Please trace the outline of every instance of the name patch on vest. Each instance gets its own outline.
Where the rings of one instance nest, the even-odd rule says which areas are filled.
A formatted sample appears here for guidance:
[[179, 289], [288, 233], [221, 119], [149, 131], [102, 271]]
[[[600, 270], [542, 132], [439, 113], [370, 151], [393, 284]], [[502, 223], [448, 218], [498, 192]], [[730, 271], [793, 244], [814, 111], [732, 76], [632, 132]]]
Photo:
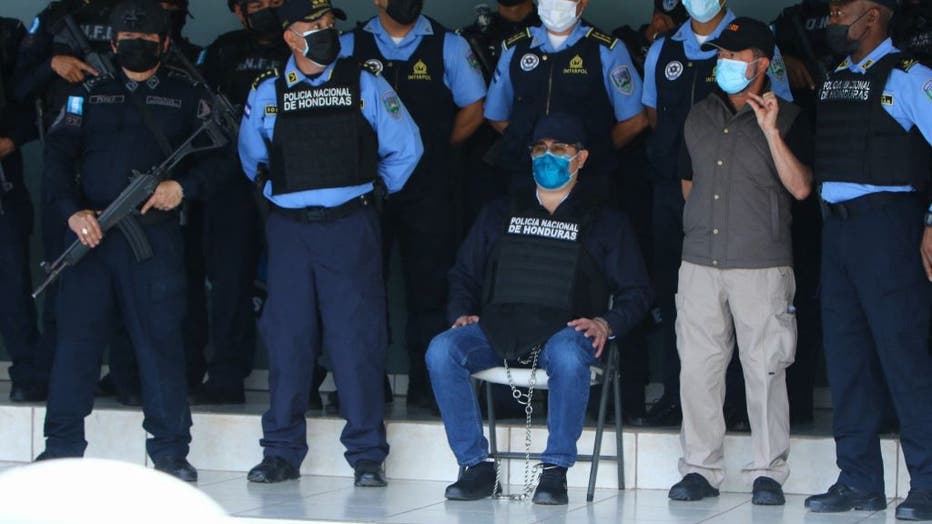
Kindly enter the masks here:
[[182, 107], [182, 100], [178, 99], [162, 97], [158, 96], [147, 96], [146, 101], [146, 105], [156, 105], [174, 108], [178, 109]]
[[122, 104], [125, 99], [124, 95], [94, 95], [89, 98], [89, 104]]
[[287, 112], [302, 111], [312, 109], [328, 109], [347, 108], [352, 107], [352, 90], [348, 87], [325, 87], [327, 88], [290, 91], [283, 93], [283, 112]]
[[872, 82], [869, 80], [828, 80], [824, 84], [820, 94], [820, 101], [867, 101], [870, 99], [872, 90]]
[[576, 241], [579, 234], [579, 226], [577, 223], [534, 217], [511, 217], [508, 226], [508, 233], [517, 235], [530, 236], [572, 241]]

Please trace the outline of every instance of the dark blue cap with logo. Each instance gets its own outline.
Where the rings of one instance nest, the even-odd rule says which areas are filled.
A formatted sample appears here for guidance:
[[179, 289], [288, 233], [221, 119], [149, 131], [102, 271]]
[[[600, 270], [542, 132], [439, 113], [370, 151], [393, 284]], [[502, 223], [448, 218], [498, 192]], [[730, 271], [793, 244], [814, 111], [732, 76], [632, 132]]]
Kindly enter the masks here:
[[330, 0], [286, 0], [281, 6], [276, 9], [276, 13], [280, 20], [284, 29], [297, 22], [309, 22], [317, 19], [329, 12], [333, 13], [335, 17], [341, 20], [346, 20], [346, 13], [341, 9], [335, 8]]
[[531, 143], [535, 143], [544, 139], [551, 139], [555, 141], [570, 144], [579, 144], [585, 147], [587, 140], [585, 129], [581, 119], [574, 115], [565, 113], [554, 113], [543, 116], [539, 119], [534, 129]]
[[123, 0], [114, 7], [110, 15], [110, 24], [114, 32], [128, 32], [150, 34], [166, 34], [171, 26], [167, 14], [158, 1], [154, 0]]

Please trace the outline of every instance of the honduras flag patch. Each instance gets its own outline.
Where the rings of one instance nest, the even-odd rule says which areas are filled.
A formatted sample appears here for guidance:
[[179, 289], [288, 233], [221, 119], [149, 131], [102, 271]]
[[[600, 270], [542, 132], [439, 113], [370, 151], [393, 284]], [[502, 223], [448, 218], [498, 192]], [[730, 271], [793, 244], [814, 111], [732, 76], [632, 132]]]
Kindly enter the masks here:
[[84, 98], [75, 96], [69, 96], [66, 106], [66, 111], [71, 114], [79, 116], [83, 115]]

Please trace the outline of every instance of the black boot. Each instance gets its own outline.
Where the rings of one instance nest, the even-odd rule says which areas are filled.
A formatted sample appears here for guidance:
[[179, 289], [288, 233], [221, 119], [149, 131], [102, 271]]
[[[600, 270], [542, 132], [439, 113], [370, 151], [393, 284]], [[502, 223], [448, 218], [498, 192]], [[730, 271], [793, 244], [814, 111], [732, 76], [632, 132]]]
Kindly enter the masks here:
[[300, 474], [298, 468], [291, 464], [281, 457], [269, 456], [265, 456], [261, 463], [251, 469], [246, 477], [250, 482], [263, 483], [277, 483], [287, 480], [299, 478]]
[[814, 512], [845, 512], [853, 509], [861, 511], [880, 511], [885, 509], [887, 505], [885, 496], [882, 492], [878, 493], [870, 493], [839, 483], [834, 484], [826, 493], [808, 497], [805, 501], [805, 507]]
[[388, 485], [384, 475], [382, 464], [366, 460], [360, 460], [354, 467], [354, 485], [357, 487], [384, 487]]
[[709, 497], [715, 497], [719, 496], [719, 490], [712, 487], [706, 478], [697, 473], [689, 473], [683, 477], [681, 481], [671, 487], [668, 495], [670, 499], [680, 501], [697, 501]]
[[543, 466], [543, 471], [538, 485], [533, 496], [532, 502], [536, 504], [547, 505], [564, 505], [568, 504], [567, 484], [566, 477], [567, 468], [545, 463]]
[[167, 458], [154, 459], [154, 465], [155, 469], [175, 477], [185, 482], [196, 482], [198, 478], [197, 470], [183, 457], [165, 457]]
[[777, 505], [785, 505], [785, 497], [781, 485], [772, 478], [762, 476], [757, 478], [753, 483], [752, 500], [752, 504], [757, 505], [766, 505], [770, 506]]
[[[472, 500], [478, 500], [491, 496], [496, 482], [496, 470], [494, 462], [479, 462], [481, 463], [466, 468], [457, 481], [446, 488], [445, 497], [450, 500], [459, 500], [463, 501]], [[496, 494], [501, 493], [501, 486], [499, 486]]]
[[906, 499], [896, 508], [895, 517], [900, 520], [923, 521], [932, 521], [932, 491], [928, 490], [923, 490], [911, 489]]

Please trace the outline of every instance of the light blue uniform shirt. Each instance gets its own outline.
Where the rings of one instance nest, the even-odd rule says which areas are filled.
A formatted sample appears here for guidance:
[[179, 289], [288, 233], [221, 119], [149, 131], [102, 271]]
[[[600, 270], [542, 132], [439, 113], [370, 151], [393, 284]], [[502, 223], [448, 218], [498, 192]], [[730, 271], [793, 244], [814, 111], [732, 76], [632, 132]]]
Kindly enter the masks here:
[[[448, 31], [445, 35], [443, 45], [444, 75], [444, 84], [452, 93], [454, 102], [460, 109], [485, 98], [487, 89], [479, 64], [466, 40], [460, 36]], [[373, 18], [363, 27], [364, 31], [371, 33], [375, 36], [376, 44], [383, 57], [388, 60], [407, 61], [417, 49], [424, 37], [433, 34], [433, 29], [428, 19], [421, 15], [410, 32], [397, 45], [386, 31], [377, 17]], [[347, 32], [341, 36], [342, 52], [350, 56], [354, 53], [355, 41], [353, 32]]]
[[[417, 165], [424, 151], [419, 129], [394, 91], [383, 78], [361, 71], [360, 84], [363, 116], [371, 125], [378, 136], [379, 148], [378, 174], [383, 180], [389, 193], [400, 191]], [[251, 180], [255, 180], [258, 164], [268, 164], [268, 143], [272, 142], [276, 119], [276, 113], [265, 109], [277, 106], [275, 83], [277, 77], [269, 77], [250, 92], [241, 126], [238, 146], [239, 154], [245, 173]], [[268, 181], [263, 190], [264, 195], [277, 206], [284, 208], [301, 208], [315, 206], [334, 207], [374, 190], [372, 183], [348, 187], [317, 189], [272, 196], [272, 182]], [[305, 81], [314, 86], [323, 85], [330, 80], [334, 67], [333, 63], [319, 76], [312, 79], [305, 76], [296, 66], [294, 57], [290, 57], [284, 70], [285, 78], [296, 78], [288, 87]]]
[[[889, 114], [908, 132], [916, 125], [928, 143], [932, 143], [932, 70], [920, 64], [916, 64], [906, 72], [897, 68], [893, 69], [884, 88], [884, 95], [890, 95], [892, 103], [883, 105], [883, 109]], [[844, 182], [826, 182], [822, 184], [821, 195], [824, 200], [831, 203], [843, 202], [878, 192], [911, 192], [916, 190], [911, 186], [881, 186]], [[889, 37], [862, 60], [855, 65], [849, 57], [840, 64], [836, 71], [842, 70], [846, 68], [855, 73], [864, 74], [869, 67], [875, 64], [886, 55], [899, 52]]]
[[[657, 97], [656, 70], [662, 47], [667, 38], [658, 38], [650, 47], [645, 59], [645, 74], [642, 101], [644, 105], [653, 108], [657, 108]], [[704, 60], [713, 59], [717, 56], [718, 50], [702, 51], [699, 41], [691, 26], [691, 21], [687, 20], [671, 38], [673, 41], [683, 42], [685, 53], [690, 60]], [[777, 47], [768, 73], [774, 94], [787, 101], [793, 100], [781, 52]], [[716, 39], [736, 16], [729, 8], [725, 16], [709, 37], [706, 42]]]
[[[605, 88], [614, 109], [616, 122], [621, 122], [636, 116], [644, 110], [640, 102], [642, 83], [625, 45], [619, 41], [612, 50], [600, 44], [600, 55]], [[511, 115], [514, 99], [514, 91], [510, 73], [516, 48], [504, 48], [498, 62], [485, 105], [485, 118], [494, 121], [508, 121]], [[531, 27], [531, 48], [538, 48], [547, 53], [558, 53], [576, 44], [587, 35], [591, 28], [580, 22], [559, 48], [553, 48], [546, 28], [542, 26]], [[624, 83], [612, 80], [623, 76], [632, 80]]]

